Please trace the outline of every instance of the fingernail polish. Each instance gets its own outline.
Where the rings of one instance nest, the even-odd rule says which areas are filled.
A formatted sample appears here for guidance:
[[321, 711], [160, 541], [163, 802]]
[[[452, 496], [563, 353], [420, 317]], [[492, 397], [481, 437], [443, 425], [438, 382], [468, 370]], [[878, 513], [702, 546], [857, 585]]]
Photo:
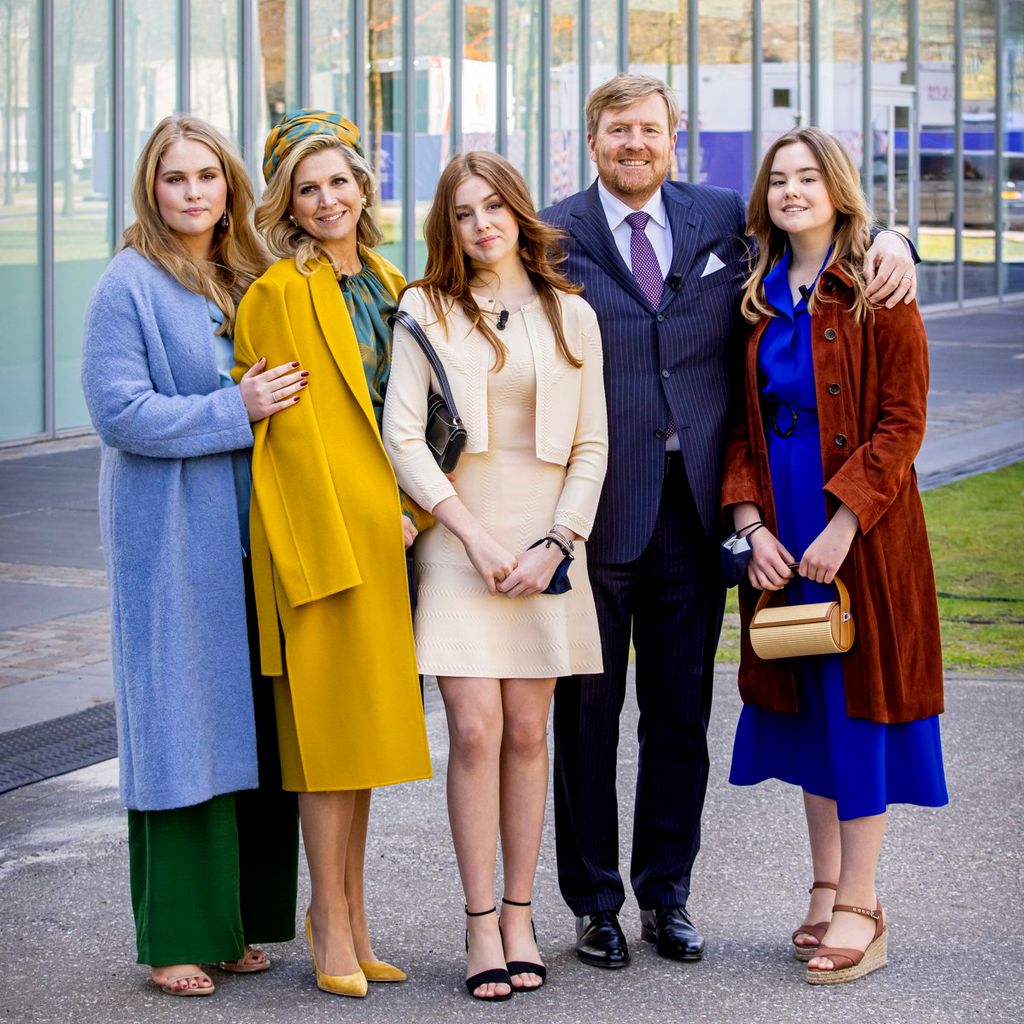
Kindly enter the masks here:
[[299, 363], [297, 362], [292, 362], [291, 365], [293, 368], [297, 368], [299, 365]]
[[309, 384], [307, 380], [302, 380], [298, 383], [300, 387], [305, 387]]
[[309, 376], [309, 372], [307, 371], [301, 371], [301, 376], [303, 377], [307, 377]]

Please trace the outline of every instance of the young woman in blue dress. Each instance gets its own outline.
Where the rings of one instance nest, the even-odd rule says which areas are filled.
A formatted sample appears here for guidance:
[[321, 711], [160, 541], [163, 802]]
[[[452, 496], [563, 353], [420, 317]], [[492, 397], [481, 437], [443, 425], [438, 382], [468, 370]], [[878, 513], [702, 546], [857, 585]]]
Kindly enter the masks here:
[[[890, 803], [940, 806], [947, 802], [937, 715], [942, 709], [942, 668], [934, 579], [913, 462], [924, 436], [928, 379], [926, 336], [916, 304], [877, 308], [867, 298], [860, 270], [870, 239], [868, 215], [856, 167], [836, 138], [810, 127], [786, 133], [769, 148], [754, 184], [748, 209], [748, 230], [760, 246], [745, 292], [741, 309], [752, 327], [745, 355], [745, 415], [734, 431], [726, 456], [723, 505], [754, 549], [740, 603], [744, 629], [740, 675], [743, 708], [737, 728], [730, 781], [742, 786], [774, 777], [802, 787], [814, 875], [807, 915], [792, 937], [795, 957], [808, 963], [806, 981], [824, 985], [853, 980], [886, 964], [888, 933], [874, 884]], [[758, 590], [785, 590], [788, 603], [831, 601], [837, 571], [850, 591], [857, 636], [849, 654], [762, 661], [750, 647], [747, 629]]]

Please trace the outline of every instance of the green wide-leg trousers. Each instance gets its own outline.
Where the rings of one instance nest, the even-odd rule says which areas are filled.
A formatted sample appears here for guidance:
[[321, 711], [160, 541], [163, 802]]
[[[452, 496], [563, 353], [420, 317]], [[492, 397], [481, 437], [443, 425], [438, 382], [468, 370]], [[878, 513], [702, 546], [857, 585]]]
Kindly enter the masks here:
[[[246, 944], [289, 941], [294, 938], [297, 891], [298, 848], [298, 811], [296, 794], [282, 791], [271, 681], [258, 674], [258, 638], [249, 636], [253, 659], [254, 699], [260, 782], [258, 789], [218, 795], [200, 805], [161, 811], [127, 811], [131, 890], [139, 963], [155, 966], [226, 961], [242, 958]], [[250, 606], [250, 623], [255, 623], [255, 610]]]

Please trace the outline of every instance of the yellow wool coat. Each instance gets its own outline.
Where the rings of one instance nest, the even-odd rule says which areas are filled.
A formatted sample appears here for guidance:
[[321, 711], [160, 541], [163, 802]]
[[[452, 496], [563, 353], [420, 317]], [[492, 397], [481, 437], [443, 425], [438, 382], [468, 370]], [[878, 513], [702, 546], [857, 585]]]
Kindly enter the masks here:
[[[284, 788], [301, 791], [360, 789], [429, 777], [431, 770], [414, 651], [399, 491], [377, 427], [354, 330], [335, 274], [326, 262], [306, 277], [291, 259], [279, 261], [252, 285], [239, 306], [235, 336], [236, 380], [262, 356], [270, 367], [294, 360], [310, 374], [300, 402], [253, 425], [251, 544], [263, 673], [274, 678]], [[395, 297], [405, 283], [398, 269], [370, 250], [360, 250], [362, 258]]]

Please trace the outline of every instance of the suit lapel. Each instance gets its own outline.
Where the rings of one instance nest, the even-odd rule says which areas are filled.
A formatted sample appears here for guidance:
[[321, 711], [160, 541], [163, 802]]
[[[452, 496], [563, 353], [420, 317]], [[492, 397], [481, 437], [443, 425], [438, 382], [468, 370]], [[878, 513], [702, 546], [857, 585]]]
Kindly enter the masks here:
[[599, 196], [596, 180], [583, 195], [583, 203], [573, 217], [571, 231], [574, 238], [607, 273], [618, 281], [636, 300], [649, 308], [649, 304], [630, 270], [623, 261], [608, 225], [607, 218]]
[[331, 266], [325, 263], [310, 275], [309, 286], [317, 319], [322, 333], [337, 365], [351, 392], [376, 430], [376, 423], [362, 362], [359, 346], [341, 292], [340, 286]]
[[[668, 277], [668, 282], [675, 278], [683, 282], [692, 271], [695, 258], [700, 246], [702, 219], [694, 209], [691, 199], [675, 189], [663, 186], [662, 193], [671, 230], [673, 246], [673, 255]], [[668, 306], [679, 293], [679, 289], [666, 287], [662, 299], [662, 308]]]

